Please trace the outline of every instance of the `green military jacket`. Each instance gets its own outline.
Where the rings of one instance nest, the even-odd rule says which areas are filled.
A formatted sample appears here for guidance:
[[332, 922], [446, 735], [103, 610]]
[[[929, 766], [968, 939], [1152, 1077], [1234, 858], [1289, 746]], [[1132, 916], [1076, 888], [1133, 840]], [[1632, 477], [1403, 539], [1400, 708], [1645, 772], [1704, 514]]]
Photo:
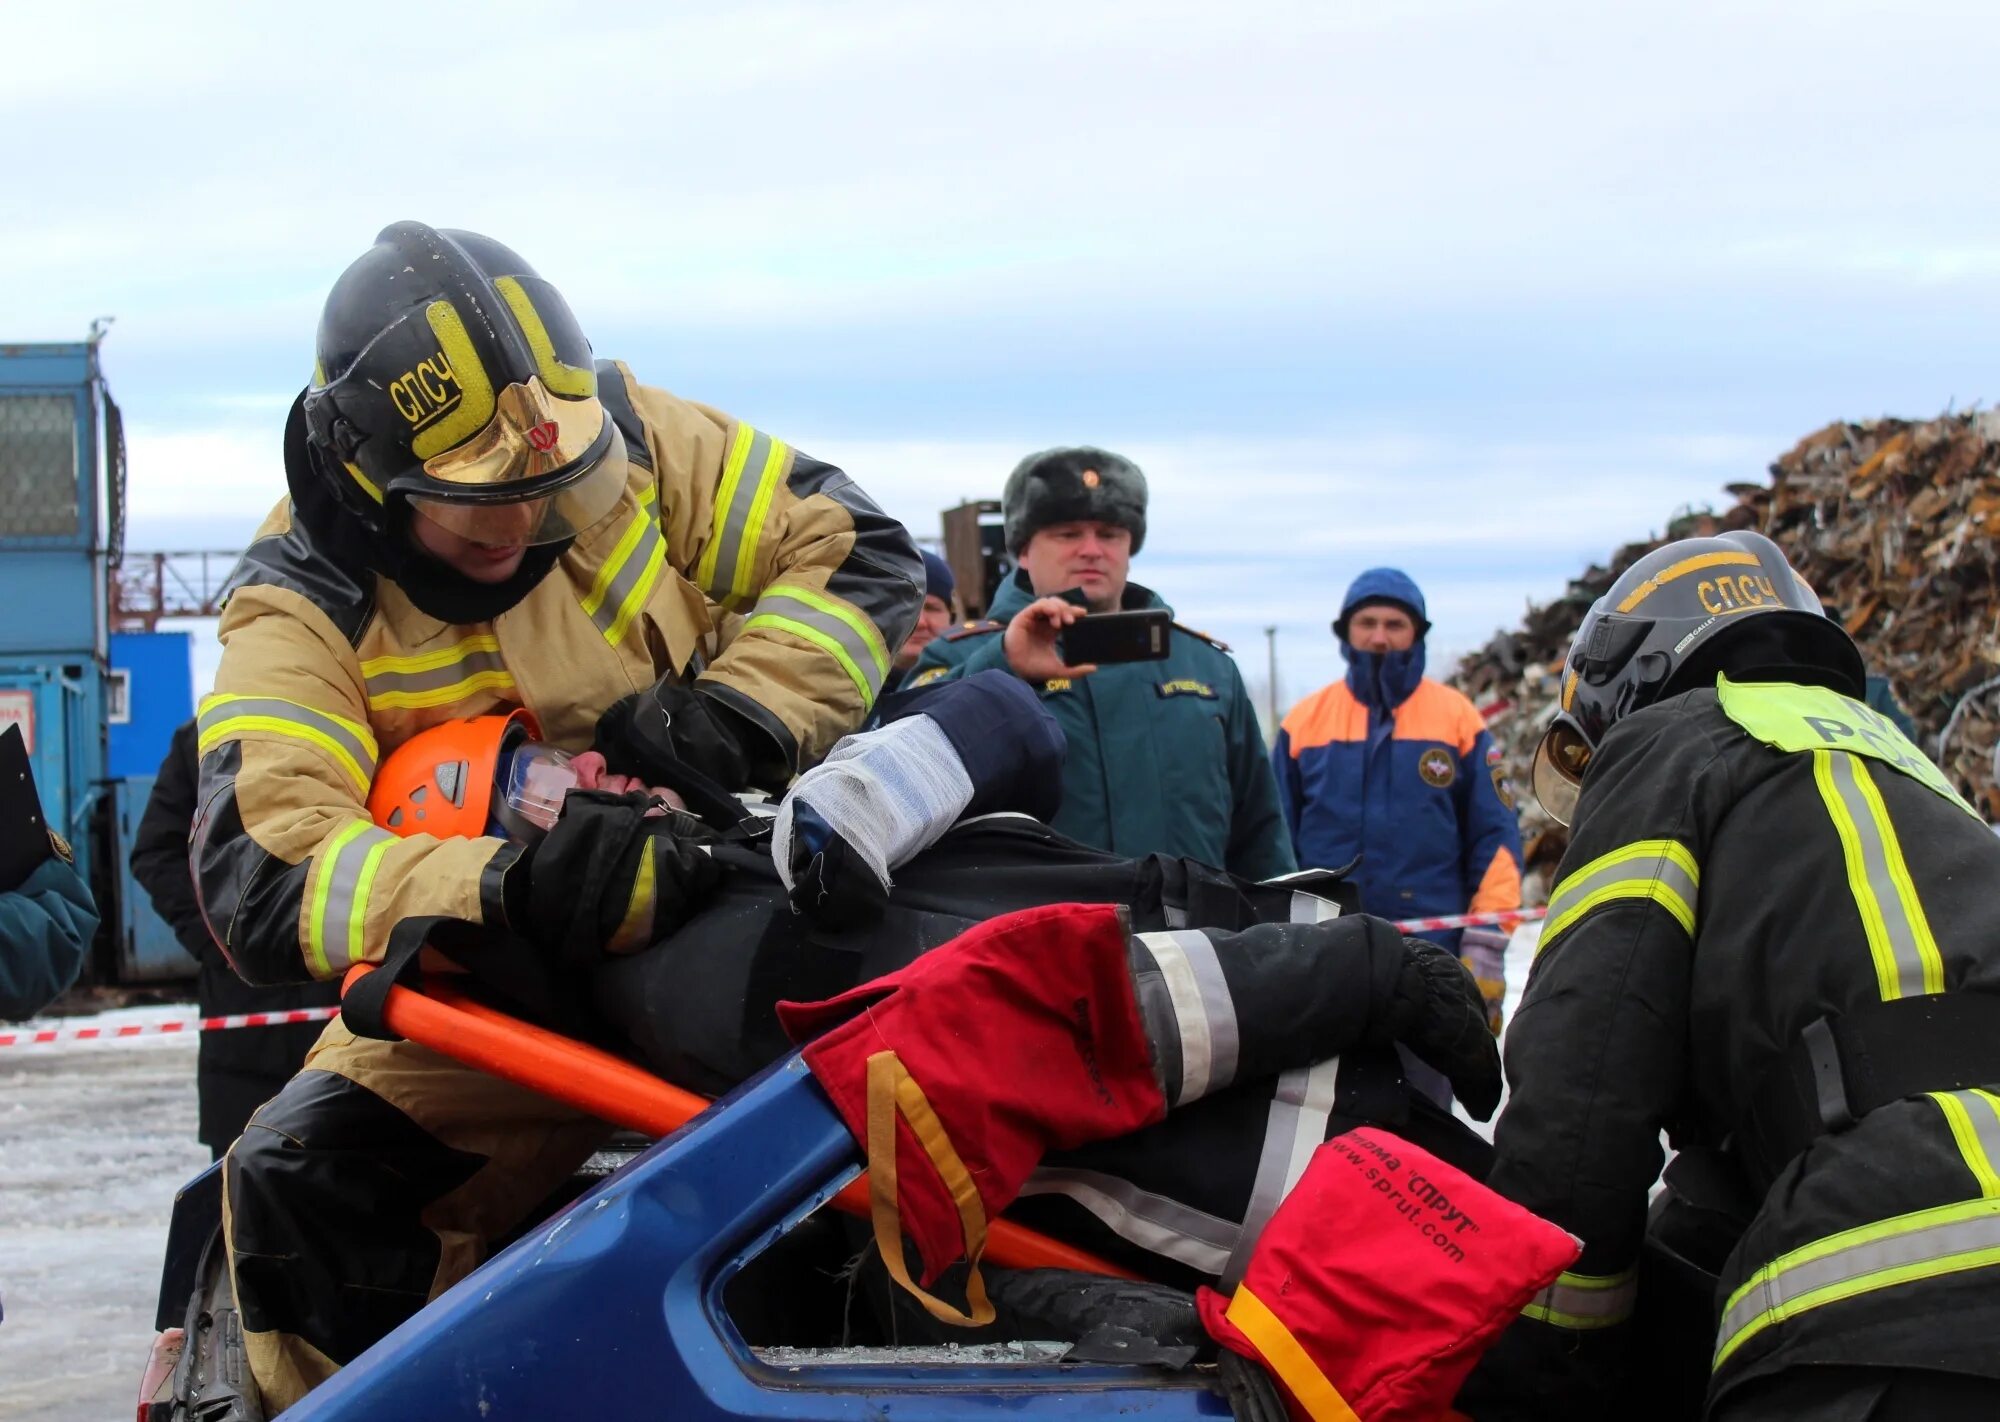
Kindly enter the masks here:
[[[1153, 853], [1190, 857], [1255, 880], [1291, 872], [1297, 867], [1265, 748], [1241, 675], [1222, 645], [1175, 623], [1166, 660], [1104, 666], [1090, 676], [1047, 681], [1040, 689], [1041, 701], [1059, 721], [1067, 739], [1062, 806], [1053, 828], [1080, 842], [1133, 858]], [[1008, 670], [1001, 635], [1008, 620], [1035, 599], [1023, 573], [1004, 582], [991, 609], [992, 620], [947, 634], [928, 646], [906, 684], [912, 688], [990, 669]], [[1166, 607], [1152, 591], [1129, 583], [1122, 604], [1128, 610]]]

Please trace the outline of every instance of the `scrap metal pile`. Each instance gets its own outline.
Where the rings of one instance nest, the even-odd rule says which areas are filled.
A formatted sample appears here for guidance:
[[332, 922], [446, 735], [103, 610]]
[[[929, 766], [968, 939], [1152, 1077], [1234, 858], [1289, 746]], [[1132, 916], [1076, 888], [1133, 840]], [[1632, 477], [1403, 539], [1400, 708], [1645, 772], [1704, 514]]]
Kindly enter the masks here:
[[1918, 741], [1976, 807], [2000, 822], [2000, 789], [1995, 786], [1995, 746], [2000, 740], [2000, 571], [2000, 412], [1954, 415], [1927, 422], [1892, 420], [1833, 424], [1806, 438], [1772, 465], [1770, 484], [1730, 484], [1733, 507], [1679, 515], [1658, 539], [1627, 545], [1571, 582], [1560, 599], [1530, 608], [1523, 623], [1462, 660], [1451, 680], [1484, 710], [1519, 791], [1531, 889], [1542, 890], [1567, 840], [1526, 790], [1533, 750], [1554, 709], [1560, 668], [1571, 636], [1596, 598], [1633, 562], [1665, 541], [1740, 528], [1757, 529], [1774, 538], [1859, 643], [1871, 672], [1883, 674], [1918, 726]]

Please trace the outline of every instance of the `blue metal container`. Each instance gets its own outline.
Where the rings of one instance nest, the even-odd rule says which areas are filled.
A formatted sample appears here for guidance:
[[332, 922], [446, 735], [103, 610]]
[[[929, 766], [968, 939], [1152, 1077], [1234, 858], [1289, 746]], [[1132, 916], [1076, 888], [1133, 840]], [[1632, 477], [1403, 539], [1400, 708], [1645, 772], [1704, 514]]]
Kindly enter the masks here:
[[[117, 839], [108, 744], [107, 562], [120, 517], [121, 482], [101, 479], [100, 439], [118, 428], [92, 342], [0, 346], [0, 723], [21, 725], [48, 821], [73, 847], [79, 870], [93, 889], [114, 945], [121, 912], [124, 845]], [[122, 439], [111, 438], [117, 459], [108, 466], [122, 470]]]
[[193, 714], [192, 636], [185, 631], [111, 633], [109, 640], [111, 683], [107, 717], [109, 724], [107, 773], [113, 780], [154, 776], [167, 752], [174, 731]]
[[[181, 947], [169, 925], [155, 912], [149, 896], [131, 875], [128, 856], [160, 766], [168, 752], [175, 729], [193, 715], [190, 633], [176, 631], [151, 633], [114, 633], [108, 638], [111, 668], [107, 689], [108, 753], [113, 833], [118, 863], [104, 867], [119, 878], [112, 949], [114, 978], [125, 983], [184, 979], [194, 975], [198, 965]], [[113, 906], [101, 903], [108, 917]]]
[[184, 951], [172, 929], [154, 909], [149, 896], [130, 874], [129, 850], [157, 778], [151, 773], [114, 781], [111, 787], [114, 828], [122, 856], [119, 863], [120, 887], [113, 945], [113, 977], [120, 983], [172, 981], [193, 978], [199, 965]]

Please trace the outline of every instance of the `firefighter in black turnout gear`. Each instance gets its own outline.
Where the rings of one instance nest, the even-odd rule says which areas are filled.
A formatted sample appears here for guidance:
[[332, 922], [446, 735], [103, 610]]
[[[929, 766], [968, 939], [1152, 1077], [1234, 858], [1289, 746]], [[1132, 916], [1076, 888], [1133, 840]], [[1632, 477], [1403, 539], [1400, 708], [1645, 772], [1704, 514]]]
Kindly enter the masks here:
[[[1579, 1263], [1533, 1302], [1470, 1379], [1459, 1405], [1476, 1419], [1635, 1416], [1633, 1396], [1657, 1405], [1662, 1386], [1654, 1265], [1668, 1250], [1646, 1248], [1649, 1191], [1661, 1169], [1663, 1128], [1677, 1151], [1651, 1240], [1720, 1276], [1713, 1293], [1688, 1292], [1684, 1316], [1708, 1306], [1707, 1417], [2000, 1417], [2000, 996], [2000, 841], [1890, 721], [1864, 707], [1861, 656], [1767, 538], [1735, 533], [1674, 543], [1635, 563], [1589, 613], [1568, 655], [1559, 714], [1536, 755], [1536, 793], [1572, 830], [1523, 1002], [1505, 1043], [1511, 1097], [1498, 1125], [1491, 1185], [1582, 1238]], [[1712, 1256], [1673, 1238], [1677, 1222], [1703, 1221]]]

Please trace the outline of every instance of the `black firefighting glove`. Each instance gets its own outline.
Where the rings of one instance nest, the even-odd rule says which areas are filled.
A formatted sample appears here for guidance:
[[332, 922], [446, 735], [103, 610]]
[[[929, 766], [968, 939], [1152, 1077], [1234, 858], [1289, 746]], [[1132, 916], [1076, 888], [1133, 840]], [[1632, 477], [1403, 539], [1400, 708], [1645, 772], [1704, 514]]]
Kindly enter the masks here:
[[648, 785], [678, 789], [682, 770], [688, 767], [730, 792], [756, 785], [774, 789], [790, 777], [791, 768], [769, 734], [719, 700], [670, 678], [615, 702], [598, 720], [594, 748], [603, 753], [612, 773], [635, 776]]
[[1488, 1120], [1499, 1104], [1502, 1082], [1500, 1051], [1488, 1023], [1487, 1008], [1476, 980], [1456, 957], [1438, 945], [1422, 939], [1404, 938], [1405, 959], [1394, 986], [1384, 1021], [1387, 1037], [1405, 1046], [1448, 1078], [1456, 1097], [1476, 1120]]
[[577, 965], [593, 963], [610, 953], [628, 953], [645, 948], [678, 928], [706, 900], [722, 873], [704, 846], [715, 837], [693, 817], [672, 811], [658, 813], [660, 802], [644, 795], [571, 790], [556, 825], [507, 869], [503, 889], [509, 925], [554, 959]]

